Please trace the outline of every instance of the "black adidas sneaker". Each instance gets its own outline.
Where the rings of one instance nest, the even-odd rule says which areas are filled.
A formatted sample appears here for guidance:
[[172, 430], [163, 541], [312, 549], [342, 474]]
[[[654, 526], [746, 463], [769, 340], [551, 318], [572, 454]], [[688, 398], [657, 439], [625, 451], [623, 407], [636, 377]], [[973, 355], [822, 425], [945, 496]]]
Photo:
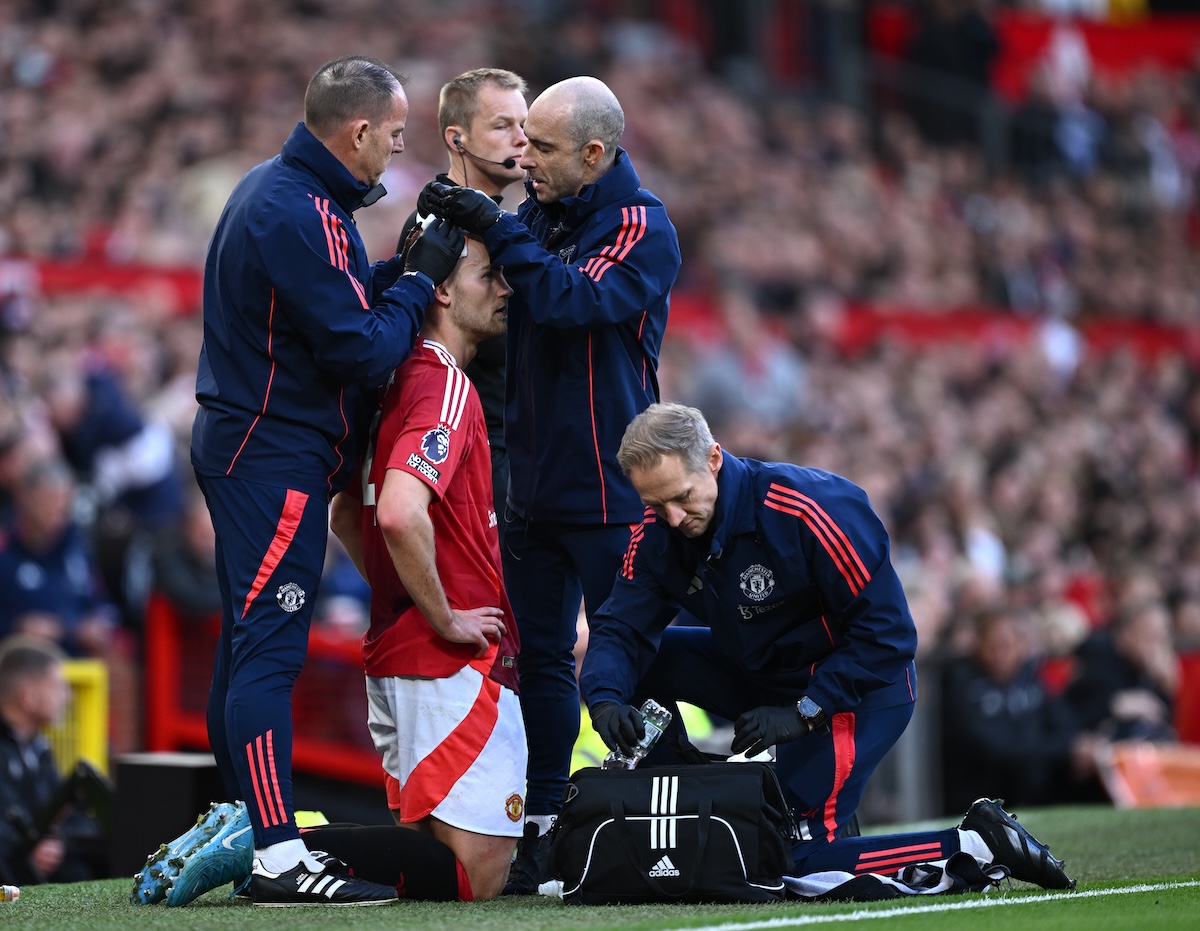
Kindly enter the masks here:
[[323, 864], [321, 872], [314, 872], [303, 862], [289, 870], [276, 874], [267, 871], [259, 860], [255, 859], [250, 879], [249, 895], [255, 906], [277, 907], [319, 905], [348, 906], [384, 905], [399, 901], [394, 887], [373, 883], [351, 875], [343, 862], [327, 853], [310, 851], [309, 855]]

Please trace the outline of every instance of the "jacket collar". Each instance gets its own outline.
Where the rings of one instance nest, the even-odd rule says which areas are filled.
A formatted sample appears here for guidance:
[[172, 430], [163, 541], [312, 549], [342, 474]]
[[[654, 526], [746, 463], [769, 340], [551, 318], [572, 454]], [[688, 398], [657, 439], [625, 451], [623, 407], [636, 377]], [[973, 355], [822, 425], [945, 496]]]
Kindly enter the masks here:
[[708, 556], [709, 560], [719, 558], [728, 544], [736, 535], [755, 532], [756, 514], [753, 498], [754, 488], [752, 476], [749, 469], [741, 459], [724, 452], [722, 466], [717, 475], [718, 492], [714, 520], [714, 529]]
[[371, 205], [387, 193], [382, 184], [369, 185], [356, 179], [332, 152], [309, 131], [303, 122], [298, 122], [282, 148], [281, 157], [285, 163], [302, 169], [315, 176], [327, 190], [333, 200], [347, 213], [352, 213], [360, 207]]

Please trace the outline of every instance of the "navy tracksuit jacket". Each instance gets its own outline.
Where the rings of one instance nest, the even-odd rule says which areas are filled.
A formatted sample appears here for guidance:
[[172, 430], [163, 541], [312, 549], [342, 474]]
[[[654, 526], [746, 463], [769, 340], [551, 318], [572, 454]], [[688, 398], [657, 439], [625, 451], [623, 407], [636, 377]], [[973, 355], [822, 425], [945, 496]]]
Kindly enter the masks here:
[[[633, 535], [611, 596], [595, 615], [580, 681], [584, 702], [686, 701], [734, 722], [741, 713], [763, 705], [792, 707], [806, 694], [829, 714], [830, 734], [812, 733], [777, 748], [777, 773], [801, 828], [803, 840], [795, 846], [796, 874], [827, 870], [866, 872], [937, 859], [959, 850], [955, 831], [863, 838], [841, 836], [857, 810], [868, 777], [907, 726], [916, 698], [916, 631], [903, 590], [891, 562], [889, 536], [862, 489], [834, 473], [782, 463], [767, 463], [725, 455], [718, 476], [718, 494], [711, 536], [699, 542], [672, 529], [649, 511]], [[682, 607], [701, 620], [707, 627], [668, 626]]]

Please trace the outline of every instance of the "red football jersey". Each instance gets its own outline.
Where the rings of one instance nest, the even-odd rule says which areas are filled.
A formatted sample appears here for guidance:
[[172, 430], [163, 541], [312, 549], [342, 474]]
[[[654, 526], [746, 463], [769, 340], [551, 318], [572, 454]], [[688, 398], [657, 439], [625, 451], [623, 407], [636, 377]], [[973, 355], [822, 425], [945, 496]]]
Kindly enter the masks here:
[[[371, 622], [362, 646], [367, 675], [447, 677], [470, 663], [516, 691], [519, 637], [503, 583], [497, 521], [493, 504], [490, 453], [483, 411], [475, 388], [443, 345], [423, 339], [399, 368], [384, 395], [380, 419], [364, 468], [365, 478], [362, 535], [364, 557], [371, 585]], [[397, 575], [374, 515], [374, 502], [388, 469], [400, 469], [421, 478], [435, 494], [429, 509], [436, 543], [436, 566], [451, 608], [461, 610], [495, 605], [503, 610], [507, 635], [480, 661], [473, 661], [474, 647], [445, 641], [415, 605]]]

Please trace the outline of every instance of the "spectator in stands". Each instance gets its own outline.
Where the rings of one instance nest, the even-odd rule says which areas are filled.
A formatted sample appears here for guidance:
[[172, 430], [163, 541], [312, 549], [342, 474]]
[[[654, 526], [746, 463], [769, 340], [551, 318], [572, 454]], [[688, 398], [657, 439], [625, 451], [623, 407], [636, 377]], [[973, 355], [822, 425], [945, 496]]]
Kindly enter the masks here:
[[16, 498], [14, 522], [7, 540], [0, 547], [0, 634], [22, 632], [56, 644], [73, 656], [103, 659], [108, 671], [112, 747], [118, 752], [127, 752], [137, 747], [140, 721], [135, 637], [121, 625], [120, 613], [107, 594], [90, 540], [75, 516], [76, 484], [72, 470], [61, 460], [38, 458], [22, 474]]
[[119, 621], [118, 613], [104, 590], [91, 546], [74, 516], [76, 484], [72, 472], [63, 461], [41, 460], [31, 463], [20, 478], [14, 504], [15, 519], [0, 556], [0, 635], [21, 631], [55, 643], [74, 656], [105, 656], [111, 648]]
[[1031, 69], [1026, 96], [1016, 107], [1011, 117], [1009, 144], [1009, 159], [1012, 165], [1032, 187], [1041, 188], [1049, 182], [1062, 176], [1066, 169], [1065, 161], [1057, 140], [1060, 115], [1046, 67], [1040, 64]]
[[51, 643], [15, 634], [0, 641], [0, 787], [0, 880], [6, 883], [74, 882], [107, 877], [106, 852], [101, 852], [103, 824], [96, 822], [71, 799], [87, 799], [102, 808], [113, 790], [88, 764], [76, 768], [67, 788], [43, 729], [60, 723], [71, 695], [64, 671], [65, 654]]
[[1001, 606], [987, 610], [976, 620], [971, 654], [950, 660], [944, 671], [941, 690], [942, 811], [950, 814], [964, 809], [981, 794], [1002, 798], [1016, 807], [1048, 804], [1066, 799], [1062, 788], [1068, 780], [1071, 744], [1076, 730], [1070, 710], [1062, 700], [1049, 694], [1040, 677], [1033, 620], [1020, 611]]
[[1107, 797], [1098, 776], [1098, 760], [1106, 745], [1120, 741], [1177, 742], [1174, 726], [1174, 702], [1179, 679], [1179, 660], [1172, 641], [1170, 615], [1164, 602], [1158, 596], [1132, 597], [1119, 607], [1111, 622], [1092, 634], [1075, 651], [1075, 675], [1063, 694], [1084, 733], [1076, 748], [1075, 770], [1081, 782], [1077, 798], [1099, 800]]
[[697, 360], [704, 376], [696, 380], [687, 402], [710, 412], [711, 422], [738, 454], [763, 459], [778, 459], [791, 433], [803, 423], [807, 408], [802, 360], [794, 347], [773, 330], [763, 316], [751, 288], [741, 282], [725, 281], [718, 294], [718, 309], [723, 325], [722, 337]]
[[1065, 694], [1083, 727], [1112, 741], [1123, 740], [1173, 741], [1175, 736], [1172, 728], [1174, 697], [1178, 681], [1178, 657], [1173, 645], [1170, 613], [1160, 598], [1152, 597], [1130, 601], [1121, 608], [1108, 626], [1097, 631], [1079, 646], [1076, 653], [1077, 671]]
[[97, 509], [91, 531], [105, 586], [131, 624], [139, 621], [146, 592], [144, 581], [135, 582], [129, 571], [132, 559], [148, 561], [155, 534], [179, 520], [183, 512], [183, 486], [174, 437], [168, 425], [146, 419], [113, 373], [105, 367], [91, 367], [73, 351], [56, 353], [44, 366], [41, 393], [65, 454]]
[[990, 67], [1000, 47], [990, 16], [991, 0], [923, 0], [918, 9], [920, 21], [908, 49], [908, 60], [923, 72], [923, 87], [911, 106], [925, 138], [939, 146], [982, 143], [979, 120], [991, 99]]

